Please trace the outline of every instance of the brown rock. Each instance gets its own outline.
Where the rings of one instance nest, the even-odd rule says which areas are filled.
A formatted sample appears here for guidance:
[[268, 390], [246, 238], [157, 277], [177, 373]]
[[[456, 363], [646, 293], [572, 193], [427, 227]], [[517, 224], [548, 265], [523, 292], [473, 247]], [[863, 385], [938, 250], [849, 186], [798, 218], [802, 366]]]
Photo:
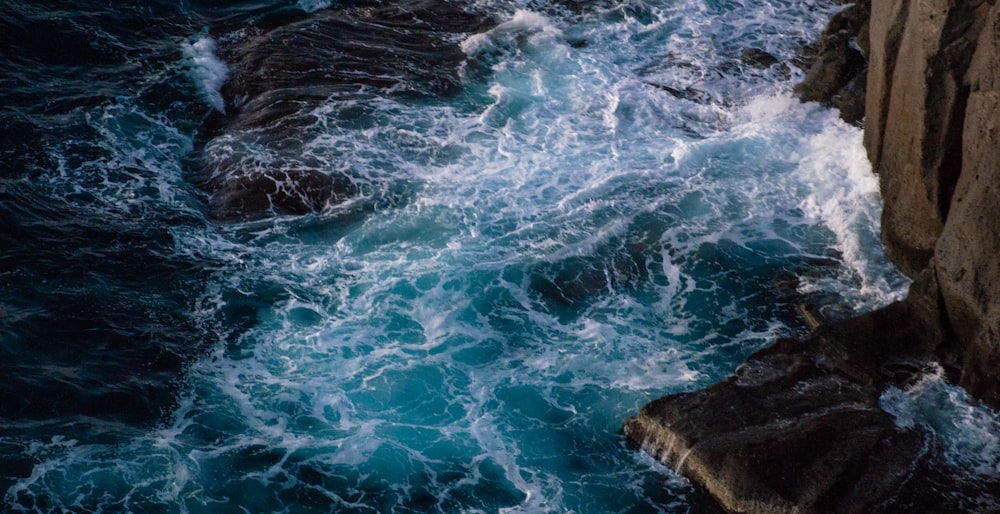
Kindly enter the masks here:
[[883, 239], [890, 257], [907, 275], [914, 276], [927, 266], [946, 219], [953, 189], [961, 169], [961, 133], [968, 92], [963, 82], [985, 9], [982, 2], [885, 0], [873, 4], [870, 32], [872, 51], [870, 65], [873, 70], [868, 76], [865, 144], [874, 169], [879, 174], [884, 204], [882, 223]]
[[1000, 406], [1000, 290], [1000, 63], [1000, 6], [995, 5], [990, 10], [968, 73], [970, 89], [962, 136], [961, 173], [942, 234], [935, 247], [935, 265], [943, 300], [950, 323], [965, 352], [962, 382], [973, 394], [996, 406]]
[[[907, 382], [939, 342], [942, 332], [935, 322], [933, 298], [920, 297], [920, 301], [908, 300], [841, 324], [823, 327], [806, 340], [782, 340], [750, 357], [730, 379], [704, 390], [662, 398], [650, 403], [622, 426], [627, 438], [705, 488], [729, 511], [755, 513], [800, 512], [888, 512], [885, 503], [911, 487], [940, 458], [929, 450], [926, 433], [898, 428], [890, 416], [879, 408], [878, 397], [886, 384]], [[928, 497], [921, 500], [942, 504], [944, 498]]]

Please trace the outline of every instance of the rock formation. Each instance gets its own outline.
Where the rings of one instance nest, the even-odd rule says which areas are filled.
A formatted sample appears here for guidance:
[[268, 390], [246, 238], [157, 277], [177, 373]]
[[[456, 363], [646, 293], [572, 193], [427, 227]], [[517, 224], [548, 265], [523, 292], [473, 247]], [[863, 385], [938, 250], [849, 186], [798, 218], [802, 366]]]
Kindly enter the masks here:
[[[457, 44], [464, 34], [478, 32], [493, 24], [488, 18], [467, 12], [454, 3], [407, 0], [386, 5], [380, 2], [359, 1], [310, 14], [281, 11], [262, 18], [250, 27], [220, 28], [218, 55], [231, 68], [231, 75], [219, 92], [225, 100], [225, 113], [217, 112], [207, 121], [199, 142], [200, 150], [194, 179], [209, 195], [209, 212], [214, 218], [226, 221], [255, 219], [272, 214], [302, 214], [319, 211], [357, 195], [358, 190], [348, 173], [332, 170], [329, 162], [312, 157], [305, 144], [325, 122], [312, 112], [315, 107], [333, 102], [361, 103], [377, 95], [402, 100], [447, 95], [460, 90], [459, 70], [466, 57]], [[350, 123], [363, 124], [361, 113], [354, 111]]]
[[869, 52], [869, 26], [868, 21], [871, 9], [871, 0], [861, 0], [833, 16], [817, 46], [815, 55], [803, 55], [805, 61], [809, 63], [805, 77], [794, 89], [803, 101], [816, 101], [839, 110], [843, 119], [849, 123], [859, 124], [865, 115], [865, 86], [867, 75], [867, 63], [864, 53]]
[[798, 90], [805, 99], [824, 99], [844, 88], [845, 70], [859, 70], [851, 55], [836, 56], [836, 48], [857, 51], [842, 40], [858, 33], [857, 48], [867, 53], [864, 143], [881, 186], [884, 203], [882, 230], [887, 253], [900, 269], [915, 279], [906, 300], [860, 317], [820, 328], [801, 341], [782, 340], [750, 357], [727, 381], [700, 391], [670, 396], [650, 403], [624, 425], [625, 436], [710, 491], [726, 509], [737, 512], [906, 512], [915, 504], [923, 511], [968, 511], [953, 490], [933, 435], [917, 428], [899, 428], [877, 402], [887, 385], [905, 386], [927, 362], [938, 361], [977, 398], [1000, 407], [1000, 140], [1000, 3], [985, 0], [962, 2], [943, 0], [871, 0], [868, 22], [848, 24], [843, 14], [833, 19], [815, 64]]

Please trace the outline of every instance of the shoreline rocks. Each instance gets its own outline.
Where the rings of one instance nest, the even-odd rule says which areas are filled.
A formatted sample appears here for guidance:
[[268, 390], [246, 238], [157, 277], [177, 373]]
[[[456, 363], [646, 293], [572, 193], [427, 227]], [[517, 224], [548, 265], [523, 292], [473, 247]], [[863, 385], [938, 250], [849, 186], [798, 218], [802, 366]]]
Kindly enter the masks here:
[[793, 88], [802, 101], [814, 101], [839, 110], [842, 118], [848, 123], [860, 125], [865, 115], [865, 98], [868, 64], [866, 55], [869, 51], [869, 20], [871, 9], [871, 0], [860, 0], [832, 17], [818, 44], [816, 55], [809, 58], [811, 62], [802, 81]]
[[[312, 112], [314, 107], [335, 102], [346, 105], [363, 104], [379, 94], [402, 101], [432, 99], [460, 91], [460, 70], [467, 57], [458, 44], [463, 34], [480, 32], [494, 23], [487, 17], [467, 12], [454, 3], [408, 0], [387, 5], [372, 1], [336, 6], [310, 14], [279, 11], [245, 26], [220, 30], [216, 54], [230, 69], [229, 78], [219, 91], [226, 108], [213, 113], [206, 121], [199, 139], [193, 181], [208, 194], [208, 212], [216, 221], [251, 221], [271, 215], [299, 215], [322, 211], [362, 194], [349, 171], [329, 162], [333, 155], [313, 156], [307, 142], [321, 133], [326, 123], [336, 123]], [[346, 123], [362, 127], [369, 122], [361, 111], [344, 114]]]
[[[726, 509], [735, 512], [856, 512], [969, 511], [955, 492], [964, 488], [944, 459], [933, 434], [921, 427], [901, 428], [879, 405], [880, 396], [889, 385], [905, 389], [929, 365], [939, 365], [974, 396], [992, 406], [1000, 406], [1000, 65], [1000, 4], [983, 0], [956, 3], [945, 0], [863, 0], [834, 17], [822, 40], [818, 57], [796, 90], [802, 98], [836, 106], [834, 97], [854, 95], [863, 76], [864, 144], [880, 183], [884, 204], [882, 231], [888, 256], [914, 281], [906, 299], [862, 316], [822, 326], [801, 340], [781, 340], [751, 356], [728, 380], [705, 389], [652, 401], [622, 426], [626, 438], [707, 489]], [[1000, 483], [987, 483], [986, 491], [1000, 490]], [[857, 110], [842, 108], [845, 119]]]
[[[728, 511], [759, 513], [796, 512], [841, 512], [848, 513], [897, 512], [886, 502], [919, 493], [921, 504], [947, 506], [949, 498], [912, 487], [944, 466], [940, 452], [934, 447], [930, 434], [917, 428], [901, 429], [879, 403], [882, 391], [889, 385], [902, 386], [918, 377], [925, 363], [935, 359], [934, 352], [944, 336], [934, 318], [937, 305], [924, 301], [934, 293], [928, 290], [928, 296], [920, 295], [853, 319], [820, 327], [804, 339], [783, 339], [752, 355], [729, 379], [706, 389], [664, 397], [651, 402], [623, 424], [623, 434], [632, 442], [707, 489]], [[932, 277], [921, 277], [925, 285], [933, 288]]]

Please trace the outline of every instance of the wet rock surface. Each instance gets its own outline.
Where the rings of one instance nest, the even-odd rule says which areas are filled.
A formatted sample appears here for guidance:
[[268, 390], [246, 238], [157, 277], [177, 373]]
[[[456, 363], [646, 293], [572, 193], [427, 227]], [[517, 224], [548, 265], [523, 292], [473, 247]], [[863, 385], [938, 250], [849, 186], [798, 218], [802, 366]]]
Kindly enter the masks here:
[[224, 220], [241, 219], [246, 220], [266, 213], [300, 215], [321, 211], [328, 206], [338, 204], [354, 196], [357, 192], [357, 187], [347, 179], [338, 180], [317, 170], [277, 170], [267, 173], [258, 173], [233, 177], [220, 181], [220, 185], [210, 198], [210, 208], [216, 218]]
[[944, 334], [934, 319], [933, 290], [918, 296], [857, 318], [821, 327], [805, 339], [783, 339], [751, 356], [729, 379], [704, 390], [665, 397], [650, 403], [622, 426], [625, 437], [708, 490], [728, 510], [735, 512], [907, 512], [903, 505], [919, 504], [924, 508], [955, 510], [942, 457], [931, 434], [919, 428], [900, 428], [879, 405], [880, 393], [889, 385], [905, 387], [934, 356]]
[[349, 171], [319, 159], [309, 159], [307, 144], [322, 120], [311, 109], [330, 102], [363, 102], [377, 96], [407, 101], [419, 101], [452, 94], [459, 90], [460, 71], [466, 57], [458, 45], [465, 35], [485, 30], [493, 23], [488, 18], [467, 12], [453, 3], [412, 0], [391, 4], [356, 2], [311, 14], [282, 12], [263, 18], [254, 26], [229, 30], [219, 27], [217, 54], [231, 72], [220, 93], [225, 103], [225, 112], [216, 112], [207, 120], [200, 139], [200, 153], [195, 166], [194, 181], [210, 195], [209, 212], [214, 218], [225, 221], [252, 220], [270, 215], [319, 213], [360, 193]]

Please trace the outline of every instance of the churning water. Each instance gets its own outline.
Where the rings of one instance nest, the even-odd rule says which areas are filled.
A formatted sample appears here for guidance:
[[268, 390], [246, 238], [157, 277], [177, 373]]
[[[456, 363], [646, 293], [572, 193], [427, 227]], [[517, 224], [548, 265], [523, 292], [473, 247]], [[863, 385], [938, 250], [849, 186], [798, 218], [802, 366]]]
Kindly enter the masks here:
[[[454, 70], [459, 87], [445, 94], [396, 94], [411, 84], [380, 86], [378, 58], [351, 92], [305, 101], [291, 114], [296, 151], [276, 156], [276, 145], [201, 141], [204, 120], [228, 111], [222, 88], [237, 71], [224, 58], [226, 45], [239, 44], [250, 30], [366, 6], [324, 1], [232, 1], [220, 5], [192, 0], [134, 2], [110, 8], [106, 2], [15, 2], [0, 22], [2, 49], [0, 211], [0, 492], [7, 510], [34, 512], [681, 512], [703, 510], [689, 485], [643, 453], [627, 447], [618, 432], [621, 421], [658, 396], [703, 387], [727, 376], [747, 355], [775, 338], [804, 331], [795, 311], [802, 302], [829, 305], [838, 313], [866, 311], [901, 297], [908, 282], [887, 263], [878, 241], [880, 198], [856, 128], [840, 122], [835, 113], [792, 99], [797, 50], [817, 37], [835, 8], [823, 2], [780, 0], [469, 1], [460, 8], [491, 19], [489, 28], [446, 36], [462, 57]], [[206, 196], [191, 179], [197, 154], [249, 166], [292, 165], [351, 178], [358, 196], [302, 216], [279, 214], [226, 223], [209, 218]], [[344, 35], [343, 48], [392, 50], [395, 40], [363, 26]], [[769, 66], [740, 59], [746, 48], [765, 50], [782, 61]], [[271, 137], [266, 130], [248, 129], [258, 143]]]

